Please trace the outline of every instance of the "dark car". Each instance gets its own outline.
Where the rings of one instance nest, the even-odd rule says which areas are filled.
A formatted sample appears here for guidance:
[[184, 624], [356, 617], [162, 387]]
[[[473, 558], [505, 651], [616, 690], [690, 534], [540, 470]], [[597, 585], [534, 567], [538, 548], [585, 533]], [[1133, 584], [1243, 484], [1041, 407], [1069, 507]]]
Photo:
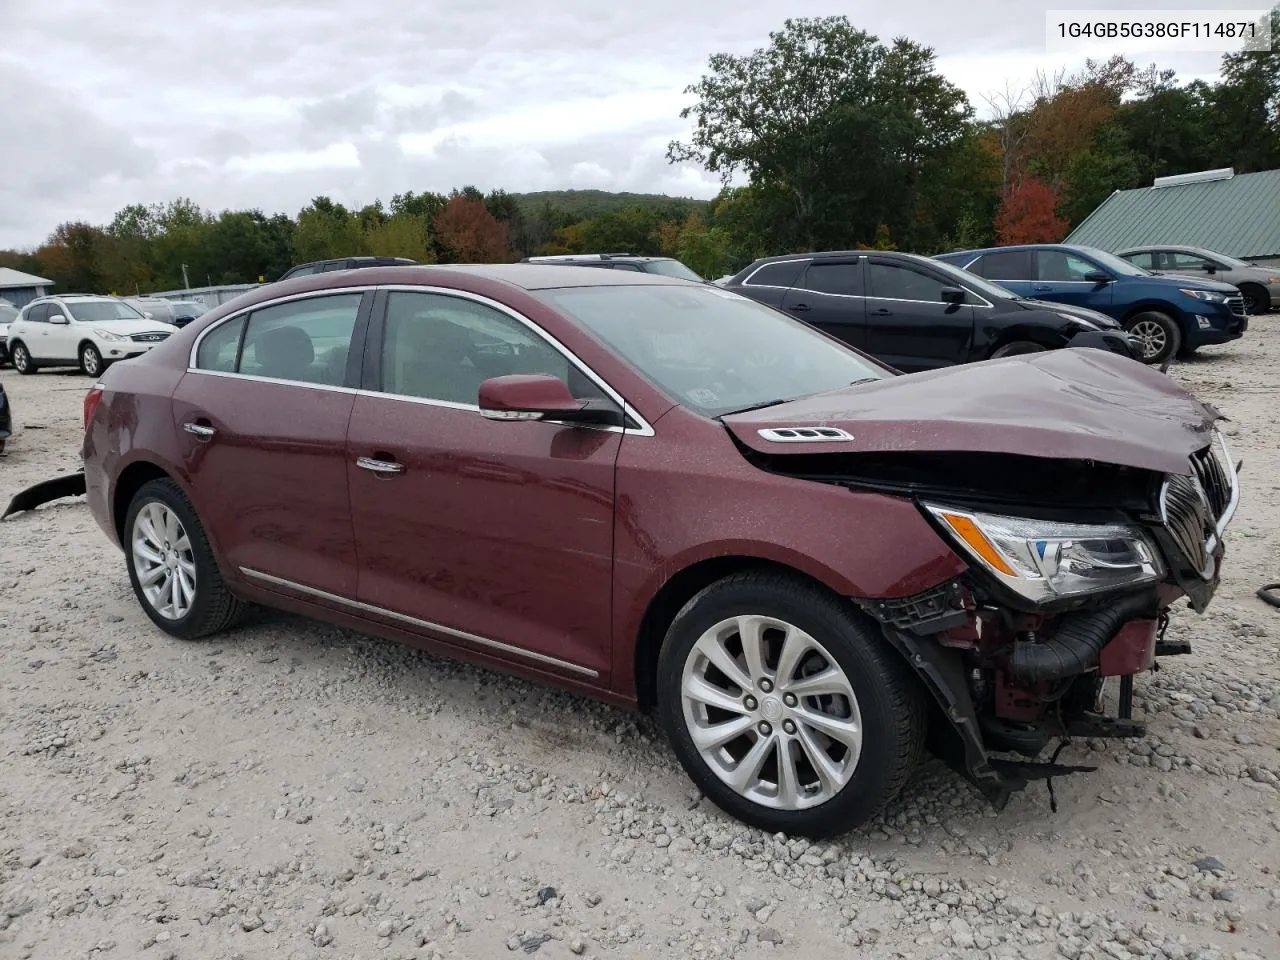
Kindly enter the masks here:
[[0, 384], [0, 454], [4, 451], [7, 441], [12, 433], [12, 413], [7, 395], [2, 384]]
[[948, 264], [907, 253], [836, 251], [760, 258], [725, 282], [723, 288], [782, 310], [902, 371], [916, 371], [1069, 346], [1099, 346], [1135, 359], [1140, 356], [1140, 346], [1115, 321], [1094, 311], [1025, 299]]
[[[901, 376], [790, 316], [720, 288], [631, 272], [510, 264], [363, 270], [256, 289], [208, 313], [142, 357], [108, 370], [86, 396], [83, 485], [94, 520], [122, 549], [139, 605], [161, 630], [187, 640], [227, 631], [247, 603], [260, 603], [504, 669], [628, 707], [654, 707], [677, 755], [702, 792], [736, 817], [770, 832], [829, 836], [867, 819], [904, 785], [926, 741], [1000, 805], [1032, 778], [1075, 770], [1000, 755], [1038, 756], [1053, 737], [1142, 736], [1128, 712], [1134, 675], [1185, 646], [1160, 639], [1169, 606], [1183, 596], [1203, 611], [1218, 586], [1225, 531], [1238, 503], [1237, 472], [1215, 423], [1220, 415], [1159, 372], [1102, 350], [1061, 350]], [[1122, 678], [1119, 718], [1094, 713], [1105, 677]]]
[[1240, 338], [1248, 327], [1244, 301], [1238, 289], [1229, 284], [1204, 279], [1158, 276], [1111, 253], [1089, 247], [1061, 245], [1022, 245], [947, 253], [936, 258], [980, 275], [1020, 295], [1090, 308], [1113, 317], [1142, 341], [1144, 362], [1163, 363], [1178, 355], [1186, 355], [1203, 346], [1226, 343]]
[[416, 261], [407, 258], [397, 257], [358, 256], [315, 261], [296, 265], [284, 273], [278, 280], [281, 281], [314, 274], [369, 267], [396, 266], [415, 265]]
[[550, 255], [524, 257], [521, 262], [528, 263], [592, 267], [654, 274], [699, 282], [707, 281], [676, 258], [656, 256], [639, 256], [626, 253], [597, 253], [590, 254]]

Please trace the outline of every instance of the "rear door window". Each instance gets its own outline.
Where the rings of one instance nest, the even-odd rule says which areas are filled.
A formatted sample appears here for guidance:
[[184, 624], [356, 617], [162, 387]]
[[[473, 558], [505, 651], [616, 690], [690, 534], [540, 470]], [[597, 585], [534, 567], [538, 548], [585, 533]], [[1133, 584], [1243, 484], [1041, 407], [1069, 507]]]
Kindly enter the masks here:
[[863, 296], [865, 292], [864, 287], [861, 261], [838, 263], [812, 262], [804, 275], [803, 288], [816, 292], [847, 296]]
[[1002, 280], [1013, 281], [1026, 281], [1031, 279], [1031, 257], [1029, 251], [1010, 251], [989, 253], [980, 258], [979, 262], [969, 268], [985, 278], [998, 282]]
[[941, 294], [944, 284], [938, 279], [913, 269], [891, 264], [872, 261], [868, 266], [868, 293], [873, 298], [924, 302], [942, 304]]
[[363, 297], [360, 292], [308, 298], [267, 307], [253, 312], [247, 322], [237, 372], [248, 375], [299, 382], [338, 386], [344, 383], [348, 356], [358, 314]]

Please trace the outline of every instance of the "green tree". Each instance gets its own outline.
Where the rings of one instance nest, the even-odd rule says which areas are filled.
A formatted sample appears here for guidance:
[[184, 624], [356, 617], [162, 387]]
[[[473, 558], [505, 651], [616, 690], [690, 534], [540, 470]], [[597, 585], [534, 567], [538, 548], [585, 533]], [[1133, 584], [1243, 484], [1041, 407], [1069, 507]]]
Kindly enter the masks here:
[[1138, 186], [1142, 164], [1139, 157], [1130, 148], [1125, 132], [1118, 124], [1109, 123], [1095, 131], [1090, 146], [1073, 157], [1067, 169], [1058, 211], [1073, 226], [1078, 224], [1103, 202], [1114, 191]]
[[400, 213], [383, 220], [366, 224], [364, 246], [372, 256], [406, 257], [420, 263], [435, 263], [435, 255], [431, 240], [429, 223], [425, 215]]
[[317, 260], [360, 255], [365, 254], [365, 238], [359, 219], [341, 204], [322, 196], [316, 198], [299, 213], [293, 240], [294, 260], [299, 263]]
[[1272, 50], [1265, 52], [1241, 52], [1224, 56], [1222, 66], [1222, 81], [1214, 87], [1210, 98], [1212, 103], [1211, 126], [1220, 151], [1219, 164], [1234, 167], [1237, 172], [1253, 172], [1280, 167], [1280, 4], [1271, 10]]
[[672, 142], [667, 150], [670, 163], [694, 161], [721, 176], [725, 184], [743, 172], [753, 187], [765, 187], [771, 199], [781, 195], [788, 199], [787, 216], [770, 224], [768, 244], [775, 249], [836, 247], [871, 238], [881, 222], [909, 237], [913, 226], [912, 191], [949, 152], [966, 129], [972, 111], [961, 91], [938, 74], [933, 51], [900, 38], [887, 47], [842, 17], [785, 20], [783, 31], [770, 33], [770, 45], [743, 57], [718, 52], [709, 59], [710, 72], [685, 91], [699, 98], [680, 115], [696, 119], [689, 143]]
[[728, 251], [723, 228], [710, 228], [700, 215], [692, 214], [680, 227], [676, 243], [676, 257], [697, 274], [707, 279], [714, 279], [724, 274], [728, 268]]

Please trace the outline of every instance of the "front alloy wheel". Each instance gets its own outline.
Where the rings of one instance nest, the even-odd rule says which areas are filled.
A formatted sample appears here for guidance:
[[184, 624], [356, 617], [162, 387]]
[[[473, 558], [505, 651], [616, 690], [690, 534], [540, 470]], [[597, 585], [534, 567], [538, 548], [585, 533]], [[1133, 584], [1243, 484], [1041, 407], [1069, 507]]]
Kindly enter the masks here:
[[794, 624], [772, 617], [749, 615], [725, 619], [702, 634], [686, 660], [681, 691], [685, 725], [705, 765], [736, 793], [762, 806], [795, 811], [820, 804], [836, 796], [852, 776], [862, 749], [863, 733], [858, 700], [845, 673], [824, 646]]
[[1127, 330], [1140, 342], [1142, 353], [1141, 362], [1151, 365], [1160, 364], [1180, 352], [1182, 348], [1182, 339], [1181, 330], [1176, 321], [1163, 313], [1149, 311], [1138, 314], [1128, 323]]
[[876, 814], [899, 791], [915, 767], [925, 729], [923, 700], [917, 679], [875, 626], [844, 600], [811, 583], [782, 574], [755, 572], [735, 575], [713, 584], [689, 601], [670, 626], [658, 660], [657, 693], [661, 722], [684, 768], [705, 795], [724, 811], [761, 830], [817, 837], [843, 833]]
[[93, 344], [85, 343], [80, 349], [80, 365], [83, 372], [90, 377], [97, 377], [102, 372], [103, 362], [100, 352]]

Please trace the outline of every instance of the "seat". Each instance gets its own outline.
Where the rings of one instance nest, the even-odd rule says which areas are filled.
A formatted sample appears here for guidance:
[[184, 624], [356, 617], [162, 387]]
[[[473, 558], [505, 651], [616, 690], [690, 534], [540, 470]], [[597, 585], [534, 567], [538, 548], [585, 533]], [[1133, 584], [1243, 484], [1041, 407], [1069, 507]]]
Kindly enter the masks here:
[[469, 356], [473, 341], [465, 329], [453, 322], [428, 315], [419, 315], [400, 325], [393, 342], [398, 350], [393, 375], [395, 392], [430, 399], [474, 405], [478, 402], [478, 387], [485, 377], [472, 363]]
[[304, 330], [295, 326], [281, 326], [255, 338], [255, 357], [259, 368], [258, 375], [299, 381], [314, 382], [318, 376], [313, 364], [315, 357], [312, 340]]

